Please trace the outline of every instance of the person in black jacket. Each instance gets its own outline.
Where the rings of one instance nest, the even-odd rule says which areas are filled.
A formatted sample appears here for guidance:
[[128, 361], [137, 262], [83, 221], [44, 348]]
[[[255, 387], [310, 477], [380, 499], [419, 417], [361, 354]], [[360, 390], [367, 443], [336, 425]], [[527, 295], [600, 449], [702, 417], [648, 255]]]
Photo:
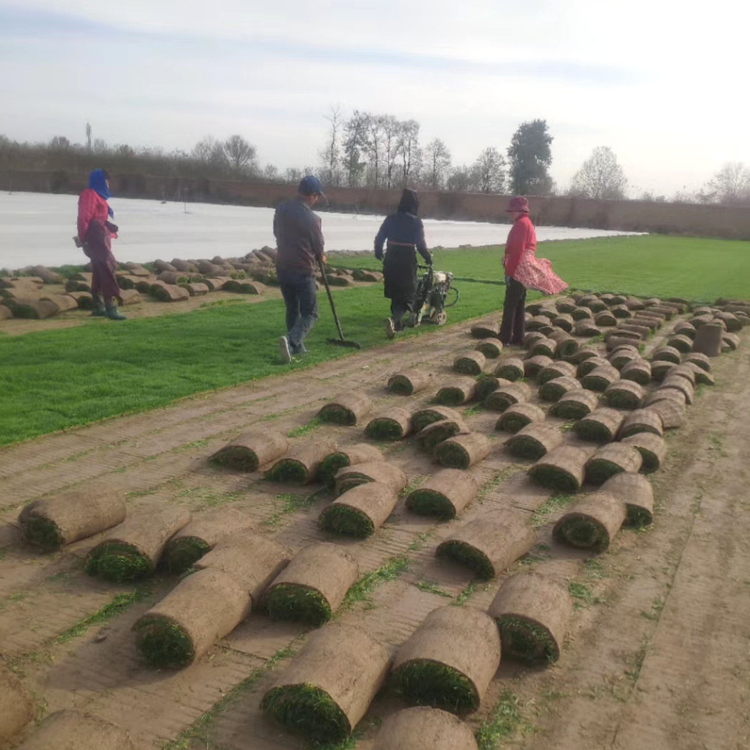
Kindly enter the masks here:
[[[422, 220], [417, 217], [419, 204], [417, 192], [410, 189], [404, 189], [397, 211], [385, 219], [375, 239], [375, 255], [378, 260], [384, 260], [384, 296], [391, 300], [391, 316], [385, 322], [386, 334], [388, 338], [393, 338], [396, 331], [403, 331], [403, 319], [406, 314], [412, 312], [417, 284], [417, 261], [416, 252], [418, 251], [428, 265], [432, 265], [432, 257], [426, 245]], [[387, 240], [385, 256], [382, 248]]]

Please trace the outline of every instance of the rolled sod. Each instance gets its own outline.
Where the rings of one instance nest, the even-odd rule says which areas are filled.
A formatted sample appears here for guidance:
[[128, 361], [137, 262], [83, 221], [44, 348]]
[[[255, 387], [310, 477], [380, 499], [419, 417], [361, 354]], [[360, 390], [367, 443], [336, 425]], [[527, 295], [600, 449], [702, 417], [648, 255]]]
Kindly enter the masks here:
[[319, 465], [317, 479], [327, 486], [333, 486], [335, 482], [335, 475], [340, 469], [358, 464], [384, 461], [381, 451], [376, 447], [362, 442], [345, 448], [338, 448], [327, 455]]
[[418, 410], [412, 413], [411, 418], [413, 430], [418, 433], [431, 423], [447, 419], [456, 420], [461, 420], [463, 417], [459, 412], [447, 407], [434, 406]]
[[677, 364], [681, 364], [681, 354], [679, 350], [670, 346], [663, 346], [654, 350], [652, 354], [652, 361], [663, 360]]
[[251, 597], [253, 610], [263, 605], [263, 594], [269, 585], [287, 565], [292, 557], [290, 551], [272, 539], [256, 532], [246, 530], [235, 533], [220, 540], [213, 549], [196, 562], [194, 567], [198, 570], [206, 570], [219, 571], [229, 576]]
[[561, 361], [557, 361], [546, 367], [537, 374], [537, 381], [542, 385], [550, 380], [566, 376], [571, 377], [575, 377], [576, 373], [576, 368], [572, 363]]
[[696, 328], [690, 322], [684, 321], [679, 323], [674, 327], [673, 332], [676, 335], [685, 336], [693, 340], [695, 337], [696, 332]]
[[384, 683], [390, 663], [390, 652], [361, 628], [334, 622], [312, 633], [300, 652], [262, 699], [261, 708], [286, 730], [317, 744], [341, 742], [351, 733], [367, 711], [372, 701]]
[[472, 377], [466, 376], [464, 377], [456, 378], [453, 382], [440, 388], [436, 396], [437, 403], [447, 406], [456, 406], [464, 404], [472, 400], [476, 393], [477, 382]]
[[503, 386], [510, 385], [512, 381], [497, 377], [498, 376], [484, 374], [477, 379], [476, 400], [480, 402], [484, 401], [488, 395]]
[[432, 611], [413, 634], [397, 651], [389, 683], [409, 703], [443, 709], [459, 715], [477, 710], [486, 691], [500, 664], [500, 640], [497, 627], [491, 617], [477, 609], [451, 606], [446, 606]]
[[668, 371], [668, 378], [679, 377], [686, 379], [691, 386], [694, 387], [696, 383], [696, 373], [693, 365], [684, 363], [680, 365], [676, 365]]
[[610, 352], [624, 345], [631, 345], [640, 341], [640, 337], [636, 334], [628, 333], [624, 331], [613, 330], [606, 333], [605, 335], [605, 339], [607, 351]]
[[624, 420], [624, 414], [611, 408], [601, 407], [574, 424], [573, 430], [579, 438], [598, 443], [606, 443], [614, 440]]
[[444, 468], [467, 469], [486, 458], [491, 450], [491, 443], [485, 435], [476, 432], [465, 435], [459, 435], [438, 444], [434, 450], [434, 457]]
[[477, 577], [483, 580], [491, 580], [501, 573], [531, 549], [535, 542], [535, 534], [522, 513], [505, 510], [494, 510], [460, 527], [437, 547], [436, 556], [446, 558], [466, 567]]
[[624, 304], [632, 311], [640, 311], [646, 309], [643, 301], [636, 297], [630, 296], [632, 297], [627, 297]]
[[664, 429], [661, 418], [658, 414], [649, 408], [646, 409], [638, 409], [633, 411], [625, 417], [620, 430], [620, 440], [641, 433], [651, 433], [657, 436], [662, 437], [664, 433]]
[[541, 332], [552, 327], [550, 324], [550, 319], [545, 316], [537, 315], [539, 316], [533, 316], [526, 324], [526, 330], [532, 332]]
[[340, 394], [332, 401], [321, 408], [317, 416], [322, 422], [352, 426], [358, 424], [372, 411], [373, 403], [369, 396], [361, 391], [352, 391]]
[[184, 508], [176, 507], [164, 507], [128, 517], [123, 523], [116, 527], [87, 554], [85, 565], [87, 574], [118, 583], [140, 580], [154, 572], [167, 543], [172, 536], [189, 523], [191, 519], [190, 513]]
[[36, 710], [35, 703], [19, 678], [13, 672], [0, 665], [0, 705], [2, 709], [0, 713], [0, 742], [4, 746], [28, 724], [34, 717]]
[[673, 399], [664, 399], [648, 406], [648, 410], [657, 413], [662, 421], [663, 426], [665, 430], [678, 429], [684, 425], [686, 417], [686, 408], [685, 404]]
[[693, 345], [693, 352], [700, 353], [708, 357], [717, 357], [721, 352], [724, 330], [720, 324], [706, 323], [697, 330], [695, 339]]
[[626, 519], [626, 507], [624, 502], [616, 496], [601, 491], [593, 493], [577, 503], [559, 519], [553, 530], [553, 536], [556, 541], [571, 547], [601, 552], [606, 550]]
[[683, 359], [684, 362], [696, 365], [707, 372], [711, 372], [711, 366], [710, 359], [704, 354], [697, 352], [693, 352], [686, 355]]
[[587, 320], [591, 320], [593, 323], [593, 315], [590, 309], [582, 307], [577, 307], [570, 313], [574, 320], [578, 321]]
[[642, 464], [642, 455], [635, 447], [621, 443], [609, 443], [600, 448], [586, 463], [586, 479], [590, 484], [600, 485], [616, 474], [622, 472], [636, 473], [640, 471]]
[[533, 331], [533, 330], [526, 333], [523, 342], [523, 346], [528, 350], [538, 341], [542, 340], [547, 337], [538, 331]]
[[528, 663], [553, 663], [559, 659], [565, 635], [573, 609], [572, 600], [567, 590], [549, 578], [536, 573], [524, 573], [512, 576], [505, 581], [488, 609], [488, 614], [496, 621], [500, 636], [504, 656], [516, 658]]
[[398, 499], [397, 492], [387, 485], [375, 482], [371, 482], [350, 488], [323, 510], [319, 518], [319, 524], [322, 529], [338, 535], [360, 538], [371, 536], [385, 521], [396, 506]]
[[596, 326], [591, 318], [586, 317], [580, 320], [576, 321], [574, 328], [574, 333], [576, 336], [587, 337], [593, 337], [601, 335], [602, 332], [600, 328]]
[[289, 447], [289, 439], [280, 432], [269, 430], [255, 430], [245, 433], [211, 456], [210, 461], [235, 470], [247, 472], [253, 472], [262, 466], [276, 460], [285, 454]]
[[652, 332], [659, 329], [661, 325], [661, 321], [659, 319], [647, 317], [642, 317], [638, 314], [627, 322], [630, 325], [636, 325], [647, 329]]
[[162, 555], [161, 564], [170, 574], [181, 574], [188, 570], [204, 555], [208, 552], [223, 538], [233, 533], [253, 528], [253, 521], [247, 516], [233, 507], [220, 507], [205, 512], [195, 517], [169, 540]]
[[266, 603], [271, 619], [301, 622], [311, 626], [318, 627], [326, 623], [342, 603], [348, 590], [356, 581], [359, 575], [359, 568], [355, 559], [340, 546], [326, 543], [317, 543], [303, 548], [271, 584], [266, 595]]
[[623, 366], [620, 372], [621, 379], [634, 382], [642, 386], [648, 385], [652, 377], [652, 368], [650, 363], [643, 359], [637, 359], [629, 362]]
[[609, 361], [599, 356], [592, 356], [579, 363], [576, 369], [576, 375], [578, 378], [582, 378], [600, 367], [605, 367], [609, 365]]
[[632, 410], [640, 408], [643, 403], [645, 394], [642, 386], [637, 383], [630, 380], [621, 380], [607, 387], [603, 395], [603, 398], [606, 404], [613, 408], [625, 410]]
[[585, 466], [588, 458], [586, 452], [579, 448], [565, 445], [556, 448], [548, 453], [533, 466], [529, 469], [528, 476], [538, 485], [560, 492], [577, 492], [583, 483], [585, 475]]
[[654, 497], [652, 485], [644, 475], [631, 473], [620, 473], [607, 480], [602, 487], [602, 491], [617, 497], [626, 505], [627, 513], [626, 523], [631, 526], [640, 527], [651, 524], [653, 519], [654, 505]]
[[651, 364], [651, 371], [652, 379], [658, 381], [662, 381], [666, 376], [670, 370], [678, 366], [672, 362], [664, 360], [654, 360]]
[[450, 438], [460, 434], [468, 434], [471, 430], [462, 420], [458, 419], [452, 420], [448, 419], [432, 423], [426, 427], [418, 434], [417, 439], [418, 444], [422, 450], [431, 453], [438, 444]]
[[488, 410], [502, 412], [511, 405], [525, 402], [529, 400], [531, 396], [531, 389], [526, 383], [520, 382], [516, 382], [500, 388], [490, 394], [484, 401], [484, 405]]
[[[703, 369], [695, 363], [686, 363], [681, 367], [688, 367], [692, 370], [696, 385], [708, 385], [712, 386], [715, 385], [715, 380], [712, 374]], [[679, 365], [674, 367], [680, 367]]]
[[588, 415], [597, 408], [599, 401], [597, 394], [591, 391], [581, 388], [565, 393], [550, 409], [550, 415], [567, 420], [578, 420]]
[[575, 309], [577, 305], [574, 299], [568, 297], [564, 297], [559, 299], [555, 301], [555, 306], [558, 311], [563, 314], [571, 314]]
[[37, 726], [31, 735], [16, 750], [135, 750], [135, 745], [131, 740], [127, 732], [118, 726], [91, 714], [72, 710], [62, 710], [48, 716]]
[[136, 648], [144, 661], [151, 666], [158, 668], [183, 668], [198, 659], [210, 649], [216, 641], [231, 632], [250, 612], [252, 604], [250, 595], [229, 575], [217, 570], [201, 570], [185, 578], [170, 593], [136, 622], [134, 626]]
[[558, 314], [557, 308], [547, 303], [543, 303], [539, 308], [537, 315], [542, 317], [546, 317], [551, 322]]
[[578, 341], [571, 335], [560, 329], [557, 329], [548, 335], [549, 337], [556, 342], [556, 346], [554, 356], [558, 358], [564, 358], [572, 356], [576, 352], [579, 347]]
[[291, 448], [287, 454], [275, 462], [265, 475], [266, 479], [275, 482], [301, 485], [305, 485], [314, 480], [318, 472], [321, 462], [336, 448], [335, 441], [328, 439], [313, 439]]
[[628, 319], [633, 317], [633, 314], [628, 308], [625, 304], [619, 304], [611, 307], [610, 311], [616, 318], [621, 319]]
[[541, 408], [533, 404], [527, 403], [513, 405], [507, 408], [499, 418], [494, 429], [501, 431], [516, 433], [521, 429], [532, 423], [544, 422], [545, 418], [545, 413]]
[[103, 485], [94, 485], [87, 487], [68, 491], [56, 496], [36, 501], [24, 510], [22, 524], [27, 541], [49, 551], [58, 549], [81, 539], [87, 538], [122, 523], [126, 517], [126, 508], [122, 494]]
[[733, 333], [739, 332], [742, 328], [742, 323], [736, 315], [730, 312], [718, 312], [714, 316], [724, 323], [728, 332]]
[[478, 491], [478, 483], [469, 473], [455, 469], [442, 469], [437, 472], [424, 484], [410, 493], [406, 499], [406, 507], [417, 515], [433, 517], [443, 520], [451, 520], [461, 513], [464, 509], [475, 497]]
[[501, 355], [503, 348], [502, 342], [496, 338], [487, 338], [482, 341], [476, 346], [476, 350], [483, 354], [488, 359], [496, 359]]
[[407, 409], [400, 407], [393, 407], [369, 421], [365, 428], [365, 433], [370, 439], [385, 440], [400, 440], [407, 436], [412, 430], [411, 415]]
[[687, 402], [685, 395], [682, 390], [675, 387], [661, 387], [650, 393], [646, 401], [646, 406], [651, 406], [661, 401], [670, 401], [675, 402], [683, 406], [686, 406]]
[[623, 445], [628, 445], [634, 447], [640, 452], [642, 459], [642, 465], [640, 471], [643, 473], [652, 473], [658, 470], [661, 466], [667, 454], [667, 445], [664, 438], [651, 432], [640, 432], [624, 438], [621, 441]]
[[381, 460], [380, 461], [358, 464], [340, 469], [334, 477], [336, 490], [336, 494], [340, 495], [355, 487], [372, 482], [379, 483], [387, 486], [397, 493], [404, 489], [408, 482], [406, 474], [397, 466]]
[[457, 372], [466, 375], [471, 375], [476, 376], [481, 374], [486, 363], [486, 357], [479, 351], [473, 350], [460, 355], [453, 361], [453, 369]]
[[685, 378], [678, 375], [674, 375], [671, 369], [656, 392], [668, 389], [672, 390], [676, 390], [682, 393], [687, 404], [691, 405], [694, 400], [695, 390], [693, 385]]
[[739, 346], [741, 342], [740, 338], [737, 334], [731, 333], [725, 333], [722, 338], [722, 348], [727, 347], [731, 351], [736, 351]]
[[609, 365], [597, 367], [589, 373], [581, 378], [581, 383], [583, 387], [596, 392], [603, 392], [611, 385], [620, 379], [620, 373], [613, 367]]
[[582, 389], [581, 383], [574, 377], [565, 376], [556, 378], [545, 383], [539, 390], [539, 396], [543, 401], [552, 402], [556, 402], [566, 394]]
[[597, 326], [602, 327], [611, 327], [617, 325], [617, 318], [608, 310], [597, 313], [594, 319]]
[[422, 706], [403, 710], [388, 717], [382, 725], [375, 739], [373, 750], [478, 750], [477, 743], [471, 730], [468, 725], [452, 714], [442, 710]]
[[514, 382], [523, 378], [525, 374], [524, 363], [520, 358], [510, 357], [501, 361], [496, 368], [494, 374], [498, 377]]
[[677, 335], [669, 338], [666, 344], [682, 353], [690, 353], [693, 349], [693, 342], [690, 337], [683, 335]]
[[651, 328], [647, 326], [644, 326], [632, 321], [628, 321], [627, 323], [620, 323], [618, 326], [617, 331], [619, 335], [628, 335], [633, 334], [643, 341], [651, 335]]
[[618, 370], [621, 370], [630, 362], [640, 359], [641, 355], [637, 348], [629, 345], [624, 345], [612, 351], [609, 357], [610, 364]]
[[526, 459], [537, 460], [563, 443], [563, 435], [558, 426], [550, 423], [541, 422], [528, 425], [507, 440], [504, 447], [507, 452], [516, 457]]
[[487, 320], [476, 324], [471, 329], [471, 336], [479, 339], [498, 338], [500, 331], [500, 326], [498, 322]]
[[551, 356], [543, 355], [538, 355], [532, 356], [523, 361], [525, 378], [534, 378], [544, 369], [553, 363]]
[[557, 347], [557, 342], [549, 338], [544, 338], [534, 343], [532, 347], [530, 347], [529, 352], [532, 357], [543, 355], [552, 358], [555, 354]]
[[570, 314], [562, 313], [552, 320], [553, 325], [563, 330], [568, 333], [572, 333], [574, 329], [575, 322], [573, 318]]

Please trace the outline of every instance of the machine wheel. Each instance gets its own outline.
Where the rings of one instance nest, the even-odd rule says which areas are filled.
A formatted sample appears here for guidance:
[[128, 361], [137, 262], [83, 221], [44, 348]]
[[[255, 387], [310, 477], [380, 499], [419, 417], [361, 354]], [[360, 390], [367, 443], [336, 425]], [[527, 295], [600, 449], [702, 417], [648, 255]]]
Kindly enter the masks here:
[[447, 321], [447, 313], [444, 311], [442, 311], [436, 315], [434, 319], [437, 325], [444, 325]]

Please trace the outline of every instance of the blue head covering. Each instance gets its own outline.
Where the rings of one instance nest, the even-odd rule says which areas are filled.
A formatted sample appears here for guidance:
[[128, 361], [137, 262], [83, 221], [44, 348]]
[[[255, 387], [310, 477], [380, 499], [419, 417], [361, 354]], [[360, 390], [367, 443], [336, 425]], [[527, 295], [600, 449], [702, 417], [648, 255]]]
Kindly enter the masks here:
[[[108, 201], [111, 197], [110, 191], [107, 185], [107, 178], [104, 169], [97, 169], [90, 173], [89, 180], [89, 188], [95, 191], [99, 196]], [[109, 216], [113, 217], [114, 213], [111, 207], [108, 207]]]

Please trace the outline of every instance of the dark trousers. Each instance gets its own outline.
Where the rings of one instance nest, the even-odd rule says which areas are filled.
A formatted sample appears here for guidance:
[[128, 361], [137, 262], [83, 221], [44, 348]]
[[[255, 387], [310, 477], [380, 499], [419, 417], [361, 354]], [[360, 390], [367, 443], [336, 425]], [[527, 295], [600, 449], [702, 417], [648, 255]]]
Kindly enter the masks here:
[[413, 303], [409, 301], [401, 299], [395, 299], [391, 301], [391, 316], [394, 322], [394, 328], [397, 330], [402, 330], [403, 326], [402, 321], [405, 315], [413, 310]]
[[525, 336], [525, 313], [526, 287], [514, 279], [509, 278], [506, 287], [506, 291], [500, 335], [500, 339], [504, 345], [515, 344], [522, 344]]
[[314, 275], [294, 271], [278, 270], [278, 277], [282, 294], [286, 308], [286, 323], [288, 339], [293, 352], [301, 350], [304, 339], [313, 327], [318, 316], [317, 311], [317, 293]]

